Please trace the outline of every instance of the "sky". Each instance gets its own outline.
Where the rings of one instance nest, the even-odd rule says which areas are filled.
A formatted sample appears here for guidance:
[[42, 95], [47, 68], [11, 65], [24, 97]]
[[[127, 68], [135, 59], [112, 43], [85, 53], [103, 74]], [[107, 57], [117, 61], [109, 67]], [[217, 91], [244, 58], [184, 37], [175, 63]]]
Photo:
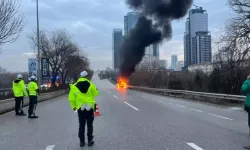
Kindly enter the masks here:
[[[56, 29], [65, 29], [71, 34], [72, 38], [87, 55], [90, 60], [91, 66], [94, 69], [104, 69], [108, 67], [112, 68], [112, 32], [113, 28], [124, 28], [124, 17], [130, 10], [125, 3], [125, 0], [39, 0], [39, 13], [40, 29], [43, 29], [47, 31], [52, 31]], [[28, 71], [28, 58], [34, 58], [35, 49], [31, 46], [27, 37], [36, 27], [36, 0], [20, 0], [22, 7], [22, 11], [24, 14], [26, 19], [26, 23], [20, 37], [15, 42], [6, 44], [2, 47], [2, 51], [0, 54], [0, 66], [5, 68], [10, 72]], [[224, 24], [230, 16], [230, 11], [227, 4], [227, 0], [194, 0], [194, 4], [202, 7], [207, 11], [209, 19], [209, 30], [212, 36], [212, 41], [215, 41], [219, 34], [223, 29]], [[184, 54], [183, 39], [186, 16], [182, 19], [172, 22], [173, 32], [173, 36], [171, 41], [161, 43], [160, 48], [160, 59], [168, 59], [168, 65], [170, 65], [170, 59], [171, 55], [178, 55], [178, 60], [184, 60]]]

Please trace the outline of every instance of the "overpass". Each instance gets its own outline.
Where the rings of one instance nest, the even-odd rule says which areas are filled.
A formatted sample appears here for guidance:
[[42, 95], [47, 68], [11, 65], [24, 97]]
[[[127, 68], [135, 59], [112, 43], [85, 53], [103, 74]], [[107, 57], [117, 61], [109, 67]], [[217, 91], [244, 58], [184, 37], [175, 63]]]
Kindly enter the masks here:
[[[241, 109], [196, 102], [171, 97], [167, 97], [129, 90], [125, 94], [116, 90], [114, 85], [106, 80], [99, 80], [97, 76], [94, 76], [93, 81], [97, 86], [100, 91], [100, 96], [96, 98], [100, 111], [102, 115], [95, 118], [94, 124], [95, 146], [91, 148], [85, 147], [82, 149], [107, 150], [143, 150], [147, 149], [158, 150], [241, 150], [246, 145], [250, 144], [248, 135], [247, 114]], [[68, 102], [67, 95], [65, 95], [51, 100], [39, 103], [36, 112], [40, 119], [30, 120], [26, 117], [16, 117], [13, 111], [0, 116], [0, 150], [75, 150], [80, 149], [78, 137], [78, 115], [71, 110]], [[25, 108], [26, 113], [28, 108]]]

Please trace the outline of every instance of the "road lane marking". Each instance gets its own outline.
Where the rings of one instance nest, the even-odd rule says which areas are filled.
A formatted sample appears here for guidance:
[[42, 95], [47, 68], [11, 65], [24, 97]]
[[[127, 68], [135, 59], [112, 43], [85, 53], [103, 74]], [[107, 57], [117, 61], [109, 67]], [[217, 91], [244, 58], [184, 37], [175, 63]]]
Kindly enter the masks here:
[[118, 99], [118, 97], [114, 95], [113, 96], [113, 97]]
[[178, 107], [186, 108], [186, 106], [176, 104], [177, 108]]
[[196, 150], [205, 150], [195, 144], [193, 143], [187, 143], [189, 146]]
[[232, 122], [233, 119], [225, 117], [218, 115], [210, 113], [208, 113], [209, 115], [220, 118], [228, 120], [231, 120]]
[[126, 102], [123, 102], [132, 108], [137, 111], [139, 111], [139, 109], [130, 104]]
[[158, 101], [172, 105], [173, 105], [173, 103], [167, 102], [162, 100], [158, 100]]
[[45, 150], [53, 150], [55, 146], [56, 145], [51, 145], [47, 146]]
[[112, 93], [108, 91], [107, 91], [110, 95]]
[[200, 112], [205, 112], [197, 109], [190, 108], [188, 109], [198, 112], [202, 113]]
[[236, 110], [245, 110], [243, 108], [237, 107], [231, 107], [231, 109]]

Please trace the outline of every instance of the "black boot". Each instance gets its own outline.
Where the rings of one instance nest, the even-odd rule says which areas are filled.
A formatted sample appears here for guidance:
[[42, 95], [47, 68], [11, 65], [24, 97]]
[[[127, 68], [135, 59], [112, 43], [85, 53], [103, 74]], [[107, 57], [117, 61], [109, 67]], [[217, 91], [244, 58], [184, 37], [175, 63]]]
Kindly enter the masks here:
[[245, 146], [244, 149], [246, 149], [250, 150], [250, 146]]
[[35, 119], [39, 117], [34, 115], [33, 115], [29, 115], [28, 118], [33, 119]]
[[84, 147], [85, 146], [85, 142], [80, 142], [80, 147]]
[[94, 145], [94, 141], [93, 140], [89, 142], [88, 143], [89, 148], [90, 147]]
[[19, 116], [25, 116], [27, 115], [23, 112], [19, 113]]

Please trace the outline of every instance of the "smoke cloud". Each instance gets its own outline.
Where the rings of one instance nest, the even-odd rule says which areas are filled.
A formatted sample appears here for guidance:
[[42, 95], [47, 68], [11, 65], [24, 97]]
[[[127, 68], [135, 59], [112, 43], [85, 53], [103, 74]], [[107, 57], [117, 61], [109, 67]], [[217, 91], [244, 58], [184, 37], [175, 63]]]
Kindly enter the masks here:
[[172, 36], [172, 32], [171, 21], [184, 17], [187, 12], [192, 4], [193, 0], [127, 0], [126, 2], [129, 6], [129, 7], [133, 9], [139, 13], [139, 18], [135, 27], [135, 28], [130, 31], [128, 35], [125, 36], [121, 47], [121, 58], [120, 71], [120, 75], [127, 78], [134, 72], [137, 64], [140, 63], [145, 53], [145, 48], [150, 45], [154, 43], [162, 42], [164, 40], [169, 40]]

